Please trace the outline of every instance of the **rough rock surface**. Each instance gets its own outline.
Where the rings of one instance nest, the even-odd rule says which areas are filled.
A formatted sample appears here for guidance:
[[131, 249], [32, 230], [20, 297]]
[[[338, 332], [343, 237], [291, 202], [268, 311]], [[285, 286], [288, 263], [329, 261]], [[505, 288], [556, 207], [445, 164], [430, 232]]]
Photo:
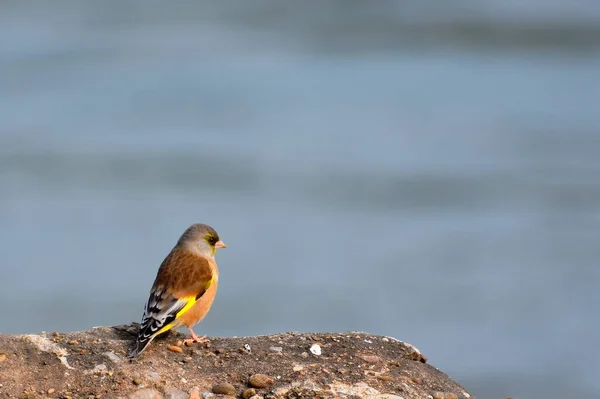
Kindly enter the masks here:
[[[183, 334], [174, 331], [156, 339], [136, 362], [124, 358], [138, 325], [134, 324], [114, 327], [97, 327], [89, 331], [68, 333], [45, 333], [33, 335], [0, 335], [0, 397], [37, 398], [161, 398], [193, 399], [218, 398], [249, 397], [254, 399], [281, 398], [367, 398], [392, 399], [473, 398], [465, 389], [442, 372], [427, 364], [426, 358], [413, 346], [390, 337], [376, 336], [361, 332], [312, 334], [292, 333], [253, 337], [211, 338], [209, 343], [188, 347], [182, 346]], [[182, 348], [181, 352], [167, 349], [174, 345]]]

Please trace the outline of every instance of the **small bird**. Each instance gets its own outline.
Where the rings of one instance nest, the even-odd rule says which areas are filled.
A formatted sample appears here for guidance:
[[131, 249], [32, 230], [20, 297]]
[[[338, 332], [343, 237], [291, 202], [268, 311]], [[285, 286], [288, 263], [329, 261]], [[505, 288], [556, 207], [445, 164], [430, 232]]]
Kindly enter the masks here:
[[207, 342], [206, 336], [198, 337], [191, 328], [204, 318], [212, 305], [217, 290], [219, 273], [215, 258], [217, 249], [227, 247], [219, 237], [217, 233], [211, 226], [197, 223], [192, 225], [182, 234], [177, 243], [161, 264], [150, 292], [149, 298], [146, 304], [139, 331], [134, 346], [127, 356], [131, 358], [138, 358], [155, 337], [171, 329], [186, 325], [191, 334], [191, 338], [184, 341], [186, 345], [196, 342], [200, 343]]

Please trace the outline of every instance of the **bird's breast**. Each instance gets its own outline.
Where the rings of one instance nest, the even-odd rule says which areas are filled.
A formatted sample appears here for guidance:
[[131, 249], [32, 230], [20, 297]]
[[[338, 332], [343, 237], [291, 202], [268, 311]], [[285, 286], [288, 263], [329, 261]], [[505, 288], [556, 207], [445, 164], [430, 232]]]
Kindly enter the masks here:
[[208, 288], [204, 294], [199, 298], [197, 300], [191, 308], [181, 316], [183, 323], [188, 327], [190, 327], [202, 320], [206, 315], [209, 311], [215, 298], [218, 286], [218, 273], [214, 278], [213, 282]]

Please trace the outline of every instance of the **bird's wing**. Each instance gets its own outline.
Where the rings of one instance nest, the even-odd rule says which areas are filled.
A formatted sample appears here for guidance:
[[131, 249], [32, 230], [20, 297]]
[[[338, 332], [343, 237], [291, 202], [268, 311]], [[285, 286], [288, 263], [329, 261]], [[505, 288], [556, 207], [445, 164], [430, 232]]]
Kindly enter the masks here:
[[136, 346], [130, 355], [131, 357], [138, 356], [156, 336], [176, 326], [176, 320], [193, 306], [213, 283], [215, 274], [208, 260], [189, 253], [174, 249], [161, 266], [147, 302], [136, 342]]

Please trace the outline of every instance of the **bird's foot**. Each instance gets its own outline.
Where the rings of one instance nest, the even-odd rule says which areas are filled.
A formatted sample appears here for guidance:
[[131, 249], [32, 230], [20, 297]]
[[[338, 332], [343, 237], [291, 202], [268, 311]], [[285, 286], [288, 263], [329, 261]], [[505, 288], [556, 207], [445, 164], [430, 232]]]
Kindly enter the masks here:
[[184, 341], [184, 345], [186, 346], [190, 346], [195, 343], [206, 343], [209, 341], [206, 337], [206, 336], [199, 337], [194, 334], [192, 337], [193, 338], [185, 339]]

